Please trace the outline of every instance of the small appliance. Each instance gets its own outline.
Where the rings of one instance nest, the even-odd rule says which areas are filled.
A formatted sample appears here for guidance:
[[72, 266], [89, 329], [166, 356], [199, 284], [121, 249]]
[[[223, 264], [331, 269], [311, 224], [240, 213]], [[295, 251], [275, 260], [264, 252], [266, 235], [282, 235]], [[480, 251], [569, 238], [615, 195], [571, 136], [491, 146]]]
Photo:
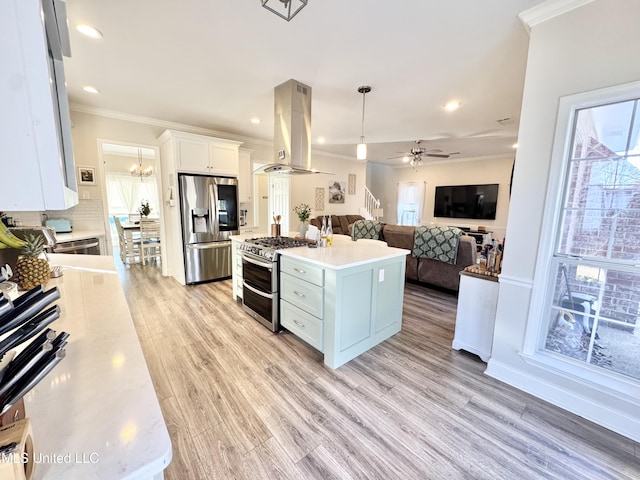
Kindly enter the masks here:
[[45, 223], [46, 226], [54, 229], [55, 233], [68, 233], [72, 232], [72, 226], [70, 221], [66, 219], [48, 219]]

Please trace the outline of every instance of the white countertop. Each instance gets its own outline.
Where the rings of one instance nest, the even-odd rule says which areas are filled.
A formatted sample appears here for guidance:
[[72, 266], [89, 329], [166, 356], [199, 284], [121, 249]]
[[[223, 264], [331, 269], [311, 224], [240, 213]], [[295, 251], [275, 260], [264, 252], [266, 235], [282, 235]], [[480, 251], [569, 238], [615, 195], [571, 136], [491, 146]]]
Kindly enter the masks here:
[[383, 243], [377, 244], [361, 242], [345, 241], [336, 242], [334, 238], [334, 243], [331, 247], [320, 248], [298, 247], [279, 250], [280, 256], [295, 258], [313, 263], [323, 267], [337, 270], [362, 265], [373, 262], [407, 255], [411, 253], [409, 250], [385, 246]]
[[67, 355], [53, 371], [25, 397], [25, 410], [32, 423], [36, 455], [63, 456], [61, 461], [37, 463], [35, 467], [34, 480], [71, 478], [94, 479], [149, 479], [166, 468], [172, 457], [171, 442], [137, 336], [112, 257], [102, 256], [49, 254], [51, 265], [63, 265], [63, 276], [51, 280], [46, 289], [58, 286], [62, 298], [57, 302], [61, 309], [61, 317], [51, 325], [53, 329], [70, 333]]
[[100, 229], [93, 229], [89, 230], [79, 230], [68, 233], [55, 233], [56, 241], [57, 243], [73, 241], [77, 240], [81, 240], [89, 238], [97, 238], [105, 236], [104, 230]]

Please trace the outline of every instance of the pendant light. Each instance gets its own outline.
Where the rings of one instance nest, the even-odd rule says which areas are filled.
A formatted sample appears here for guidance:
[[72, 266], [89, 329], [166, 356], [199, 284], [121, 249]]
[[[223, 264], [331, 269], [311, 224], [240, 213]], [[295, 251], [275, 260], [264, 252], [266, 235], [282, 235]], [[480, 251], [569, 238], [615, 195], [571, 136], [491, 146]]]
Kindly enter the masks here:
[[365, 142], [364, 131], [365, 104], [365, 95], [371, 91], [371, 86], [360, 86], [357, 91], [362, 94], [363, 98], [362, 117], [362, 127], [360, 141], [357, 146], [356, 152], [356, 156], [357, 160], [366, 160], [367, 156], [367, 146]]

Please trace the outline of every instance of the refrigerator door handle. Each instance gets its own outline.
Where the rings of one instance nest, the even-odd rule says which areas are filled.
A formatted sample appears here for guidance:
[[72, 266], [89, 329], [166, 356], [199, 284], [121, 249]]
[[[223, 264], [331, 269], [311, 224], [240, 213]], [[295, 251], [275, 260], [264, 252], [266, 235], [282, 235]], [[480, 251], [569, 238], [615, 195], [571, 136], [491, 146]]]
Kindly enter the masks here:
[[210, 193], [210, 199], [211, 205], [210, 212], [212, 212], [211, 232], [215, 239], [219, 239], [219, 225], [218, 204], [218, 200], [217, 187], [215, 183], [215, 179], [212, 179], [212, 181], [209, 185]]

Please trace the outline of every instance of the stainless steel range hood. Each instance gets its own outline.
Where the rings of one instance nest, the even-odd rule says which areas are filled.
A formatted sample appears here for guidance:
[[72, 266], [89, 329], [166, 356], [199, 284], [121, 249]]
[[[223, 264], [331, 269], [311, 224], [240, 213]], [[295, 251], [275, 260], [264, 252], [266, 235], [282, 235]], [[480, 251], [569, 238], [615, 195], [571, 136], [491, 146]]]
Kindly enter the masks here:
[[265, 165], [253, 173], [274, 173], [296, 175], [302, 174], [325, 173], [311, 168], [311, 87], [295, 80], [291, 79], [274, 88], [274, 158], [276, 163]]

